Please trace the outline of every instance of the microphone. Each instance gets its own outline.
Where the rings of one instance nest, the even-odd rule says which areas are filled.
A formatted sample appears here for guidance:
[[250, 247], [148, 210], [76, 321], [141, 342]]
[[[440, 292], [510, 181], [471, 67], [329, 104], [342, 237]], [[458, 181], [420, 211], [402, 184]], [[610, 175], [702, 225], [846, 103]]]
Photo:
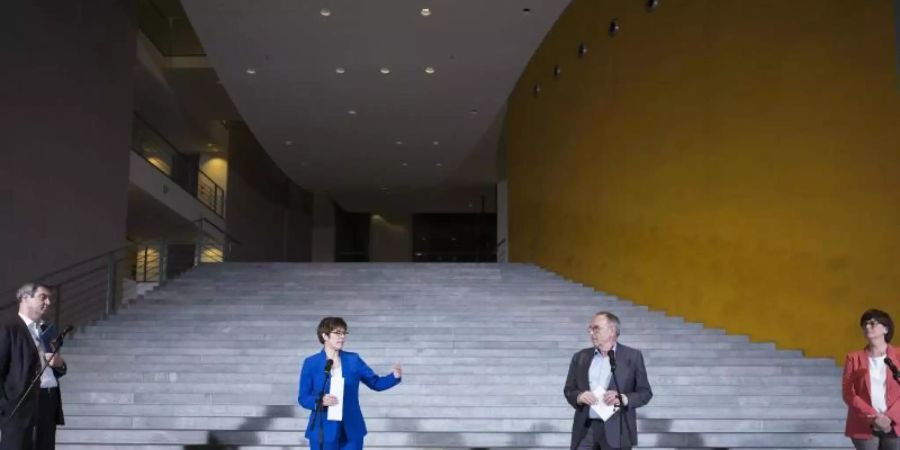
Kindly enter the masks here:
[[886, 365], [888, 366], [891, 371], [893, 376], [896, 380], [900, 381], [900, 370], [895, 364], [889, 357], [885, 356], [884, 360]]
[[330, 374], [334, 361], [335, 360], [329, 359], [328, 359], [325, 364], [324, 371], [325, 374]]
[[616, 363], [615, 354], [613, 349], [610, 349], [607, 354], [609, 354], [608, 355], [611, 371], [615, 371], [616, 369]]
[[72, 325], [68, 325], [66, 328], [51, 341], [49, 345], [51, 349], [55, 351], [59, 349], [63, 344], [63, 339], [71, 332], [76, 328]]

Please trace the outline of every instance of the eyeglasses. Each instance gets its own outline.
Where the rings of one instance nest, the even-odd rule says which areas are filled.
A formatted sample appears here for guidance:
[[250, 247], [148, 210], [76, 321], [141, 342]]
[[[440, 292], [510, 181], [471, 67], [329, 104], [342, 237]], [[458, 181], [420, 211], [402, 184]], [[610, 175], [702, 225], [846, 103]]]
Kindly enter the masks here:
[[862, 323], [861, 326], [862, 328], [873, 327], [874, 327], [881, 324], [880, 322], [873, 318], [874, 319], [869, 319], [869, 320]]
[[342, 337], [346, 337], [348, 334], [349, 336], [349, 331], [333, 331], [329, 334], [333, 334]]
[[612, 329], [612, 327], [610, 326], [602, 326], [604, 327], [596, 326], [591, 326], [587, 328], [588, 333], [593, 335], [598, 333], [602, 331], [608, 331]]

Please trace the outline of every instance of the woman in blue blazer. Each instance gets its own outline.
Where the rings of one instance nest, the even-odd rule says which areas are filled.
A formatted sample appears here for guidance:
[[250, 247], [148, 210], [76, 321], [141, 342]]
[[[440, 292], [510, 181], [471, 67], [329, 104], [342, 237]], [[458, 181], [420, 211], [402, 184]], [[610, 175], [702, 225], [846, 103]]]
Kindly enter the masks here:
[[[378, 376], [363, 360], [358, 354], [342, 350], [348, 333], [346, 321], [339, 317], [326, 317], [320, 321], [317, 331], [318, 338], [323, 347], [321, 351], [306, 358], [303, 363], [300, 374], [298, 400], [301, 406], [312, 411], [307, 426], [305, 436], [309, 441], [311, 450], [361, 450], [367, 431], [359, 403], [359, 383], [361, 382], [374, 391], [383, 391], [401, 383], [402, 368], [398, 365], [394, 365], [392, 373], [383, 377]], [[338, 397], [327, 394], [331, 388], [331, 379], [341, 377], [344, 381], [344, 387], [342, 421], [327, 420], [327, 408], [338, 404]], [[322, 408], [316, 411], [322, 391], [326, 394], [321, 399]]]

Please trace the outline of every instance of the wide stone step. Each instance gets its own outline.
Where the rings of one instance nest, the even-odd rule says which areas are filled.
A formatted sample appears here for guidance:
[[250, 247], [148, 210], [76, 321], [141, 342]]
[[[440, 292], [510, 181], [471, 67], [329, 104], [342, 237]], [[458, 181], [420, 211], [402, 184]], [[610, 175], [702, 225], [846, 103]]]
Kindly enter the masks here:
[[[102, 348], [103, 355], [98, 348], [83, 346], [69, 347], [67, 342], [64, 353], [68, 355], [77, 355], [80, 360], [94, 362], [107, 358], [123, 361], [138, 359], [148, 363], [150, 357], [163, 357], [152, 362], [164, 362], [166, 357], [171, 357], [173, 363], [186, 361], [216, 363], [269, 363], [276, 364], [288, 361], [301, 361], [313, 351], [299, 349], [291, 352], [261, 348], [233, 349], [211, 347], [205, 348], [143, 348], [111, 347]], [[447, 349], [365, 348], [363, 343], [357, 343], [353, 349], [364, 349], [364, 359], [371, 365], [376, 361], [389, 361], [389, 365], [402, 360], [411, 364], [432, 363], [459, 364], [478, 360], [483, 365], [485, 357], [490, 357], [492, 362], [504, 363], [547, 364], [560, 360], [564, 361], [563, 369], [567, 367], [574, 351], [561, 349], [557, 351], [521, 349], [514, 352], [503, 349]], [[646, 358], [666, 357], [675, 358], [705, 358], [714, 357], [798, 359], [802, 354], [797, 351], [779, 351], [767, 350], [764, 345], [757, 350], [705, 350], [651, 349], [642, 351]]]
[[[91, 326], [79, 331], [78, 336], [123, 337], [121, 336], [142, 337], [166, 336], [174, 333], [204, 336], [234, 335], [250, 337], [254, 335], [261, 336], [274, 336], [271, 320], [267, 325], [253, 327], [244, 325], [223, 328], [220, 324], [209, 324], [187, 323], [179, 325], [170, 325], [149, 324], [142, 326], [133, 323], [127, 326], [107, 324]], [[481, 333], [485, 331], [483, 323], [472, 323], [461, 326], [438, 326], [434, 324], [418, 324], [401, 327], [382, 326], [363, 323], [353, 325], [351, 335], [354, 339], [359, 336], [393, 336], [431, 334], [440, 335], [450, 333], [454, 334]], [[697, 335], [725, 337], [724, 331], [716, 329], [702, 329], [697, 325], [685, 324], [677, 327], [661, 328], [630, 328], [625, 335], [634, 337], [665, 334], [670, 336], [689, 335]], [[525, 334], [539, 336], [553, 336], [562, 333], [558, 326], [552, 327], [544, 325], [527, 327], [508, 324], [504, 326], [490, 325], [490, 334]], [[318, 320], [304, 324], [291, 323], [294, 329], [307, 329], [311, 331], [310, 335], [314, 335]], [[585, 337], [587, 332], [573, 333], [565, 329], [564, 334]]]
[[[700, 367], [694, 370], [652, 371], [648, 377], [652, 385], [659, 386], [692, 384], [702, 386], [740, 385], [757, 386], [764, 386], [771, 383], [786, 385], [831, 385], [839, 381], [839, 373], [822, 374], [821, 371], [809, 371], [805, 374], [786, 374], [778, 370], [768, 372], [748, 373], [740, 367], [728, 372], [727, 367], [720, 367], [716, 370], [702, 371]], [[66, 384], [106, 381], [124, 383], [221, 383], [291, 383], [296, 381], [298, 374], [296, 370], [284, 372], [248, 373], [147, 372], [94, 372], [80, 373], [76, 371], [66, 379]], [[481, 373], [472, 376], [479, 384], [488, 385], [507, 384], [512, 385], [539, 386], [564, 382], [566, 374], [512, 374], [508, 373], [498, 374]], [[468, 385], [474, 381], [468, 377], [462, 377], [457, 374], [435, 373], [418, 374], [407, 371], [403, 375], [404, 385]], [[766, 379], [761, 379], [759, 375], [765, 375]]]
[[[203, 374], [207, 380], [222, 379], [236, 380], [258, 372], [258, 366], [248, 364], [239, 366], [221, 364], [217, 365], [204, 364], [196, 366], [172, 365], [165, 367], [155, 364], [106, 364], [102, 367], [79, 367], [79, 370], [68, 376], [67, 380], [80, 379], [132, 381], [171, 379], [185, 380], [200, 379]], [[749, 376], [807, 375], [837, 376], [841, 375], [841, 370], [834, 367], [761, 365], [751, 366], [728, 366], [709, 364], [711, 365], [672, 366], [654, 365], [652, 372], [654, 376], [669, 375], [726, 375]], [[549, 365], [521, 368], [510, 364], [502, 366], [494, 365], [486, 366], [457, 364], [446, 366], [422, 364], [403, 364], [403, 374], [409, 378], [420, 378], [424, 376], [468, 375], [477, 376], [509, 375], [514, 370], [520, 376], [547, 375]], [[299, 367], [297, 363], [270, 366], [268, 376], [297, 376]]]
[[[164, 349], [168, 350], [190, 348], [201, 349], [208, 348], [212, 345], [233, 349], [251, 349], [266, 348], [260, 342], [236, 340], [232, 341], [223, 341], [220, 346], [211, 341], [177, 340], [168, 342], [164, 341], [128, 340], [123, 339], [117, 340], [86, 339], [72, 344], [76, 346], [84, 346], [96, 349], [118, 348], [139, 349]], [[390, 349], [399, 356], [414, 354], [423, 355], [423, 352], [436, 351], [451, 355], [478, 356], [499, 356], [508, 355], [510, 350], [506, 348], [499, 348], [499, 344], [493, 349], [491, 344], [486, 342], [479, 348], [460, 348], [456, 346], [442, 345], [438, 347], [430, 347], [428, 343], [433, 341], [421, 341], [422, 347], [416, 347], [416, 342], [411, 342], [407, 348]], [[681, 342], [676, 340], [666, 341], [661, 339], [657, 341], [648, 341], [639, 343], [629, 340], [628, 343], [645, 351], [656, 349], [675, 350], [689, 350], [698, 348], [698, 342]], [[742, 342], [703, 342], [701, 346], [710, 351], [720, 350], [750, 350], [770, 348], [771, 345]], [[514, 353], [518, 356], [537, 355], [543, 354], [541, 349], [529, 348], [520, 348]], [[571, 355], [578, 346], [576, 341], [565, 343]], [[384, 348], [383, 346], [371, 341], [360, 345], [360, 351], [369, 345]], [[274, 349], [281, 347], [281, 342], [277, 341], [268, 347]]]
[[[647, 365], [651, 366], [654, 374], [690, 374], [699, 373], [716, 374], [740, 372], [745, 375], [778, 374], [802, 374], [835, 375], [841, 372], [830, 360], [819, 361], [809, 359], [769, 358], [721, 360], [711, 358], [690, 363], [683, 360], [659, 360], [646, 358]], [[407, 359], [402, 360], [404, 372], [411, 376], [430, 374], [464, 374], [469, 375], [510, 373], [514, 371], [521, 374], [544, 374], [566, 368], [569, 358], [549, 358], [533, 365], [523, 365], [521, 359], [514, 361], [495, 361], [490, 365], [484, 365], [481, 358], [456, 358], [451, 364], [442, 358], [418, 358], [414, 364]], [[108, 372], [131, 373], [258, 373], [259, 364], [249, 362], [216, 364], [195, 362], [194, 364], [149, 362], [133, 358], [123, 361], [109, 355], [101, 355], [103, 364], [86, 364], [90, 359], [79, 354], [77, 370], [68, 376], [77, 378], [80, 374], [103, 374]], [[296, 358], [276, 360], [267, 366], [271, 373], [299, 373], [300, 361]], [[384, 372], [391, 369], [394, 359], [380, 358], [366, 359], [369, 365]]]
[[[193, 445], [215, 443], [219, 445], [295, 445], [306, 441], [301, 431], [242, 431], [164, 430], [62, 429], [57, 432], [57, 442], [61, 444], [72, 443], [180, 444]], [[524, 433], [480, 432], [455, 433], [451, 432], [379, 432], [368, 435], [365, 443], [375, 446], [411, 446], [434, 447], [447, 446], [493, 448], [515, 447], [568, 448], [570, 437], [569, 432], [528, 432]], [[774, 447], [789, 448], [816, 446], [820, 447], [847, 448], [847, 440], [842, 433], [771, 433], [762, 435], [758, 433], [666, 433], [642, 433], [639, 438], [643, 446], [685, 446], [729, 448], [754, 447], [764, 444]]]
[[[205, 392], [222, 392], [238, 390], [242, 392], [282, 392], [296, 388], [296, 374], [204, 374], [190, 373], [181, 375], [165, 373], [154, 376], [143, 377], [126, 374], [122, 378], [141, 378], [136, 380], [101, 379], [97, 377], [75, 378], [66, 382], [67, 390], [110, 392], [187, 392], [194, 390]], [[521, 386], [529, 392], [556, 392], [565, 380], [565, 375], [484, 375], [477, 377], [478, 386], [472, 386], [473, 380], [453, 375], [431, 375], [417, 378], [405, 376], [400, 390], [416, 392], [429, 389], [459, 391], [461, 385], [483, 392], [488, 392], [501, 386]], [[788, 387], [831, 387], [840, 385], [840, 379], [833, 376], [799, 375], [774, 375], [763, 378], [748, 376], [681, 375], [650, 375], [648, 379], [653, 387], [679, 386], [712, 387], [765, 387], [773, 384]]]
[[[148, 403], [160, 398], [149, 398], [147, 403], [104, 403], [98, 399], [90, 403], [70, 402], [67, 397], [66, 412], [69, 416], [105, 415], [178, 417], [201, 416], [238, 417], [308, 417], [309, 412], [299, 407], [295, 399], [279, 397], [283, 404], [272, 403], [260, 407], [259, 402], [247, 404], [226, 403], [216, 404], [198, 396], [190, 396], [190, 401], [184, 400], [184, 404], [158, 403]], [[494, 405], [469, 407], [451, 405], [438, 409], [430, 405], [411, 405], [401, 408], [372, 399], [361, 403], [366, 419], [387, 418], [400, 418], [412, 420], [426, 418], [477, 419], [572, 419], [573, 409], [567, 404], [556, 402], [547, 403], [539, 408], [511, 408], [498, 399]], [[656, 408], [649, 406], [638, 410], [638, 418], [643, 419], [680, 420], [690, 419], [703, 420], [721, 420], [726, 415], [731, 420], [783, 420], [846, 420], [846, 410], [824, 408], [818, 405], [801, 405], [785, 408], [772, 408], [764, 406], [735, 408], [728, 405], [706, 408], [691, 406]], [[268, 400], [264, 396], [261, 401]]]
[[[106, 383], [98, 382], [67, 384], [63, 385], [67, 393], [66, 401], [95, 401], [106, 396], [123, 403], [183, 403], [188, 402], [213, 403], [251, 404], [258, 402], [275, 405], [295, 403], [297, 388], [296, 383], [277, 385], [230, 383], [204, 384], [142, 383], [139, 388], [134, 388], [135, 383]], [[713, 395], [750, 396], [760, 391], [760, 386], [710, 386], [681, 385], [654, 387], [653, 392], [660, 395]], [[840, 386], [770, 386], [765, 390], [772, 395], [808, 395], [841, 397]], [[460, 386], [422, 385], [405, 384], [404, 389], [380, 395], [412, 396], [435, 396], [458, 395]], [[487, 402], [491, 396], [509, 389], [502, 386], [475, 386], [466, 388], [465, 392], [474, 395], [482, 395]], [[528, 389], [526, 395], [545, 395], [554, 398], [562, 391], [562, 382], [553, 387]]]
[[[178, 417], [97, 415], [93, 416], [76, 416], [67, 421], [66, 429], [94, 428], [127, 429], [226, 430], [237, 429], [251, 431], [290, 431], [305, 430], [309, 416], [295, 417], [236, 417], [202, 416]], [[522, 432], [540, 431], [565, 433], [571, 431], [572, 417], [561, 419], [498, 419], [490, 422], [483, 419], [439, 418], [425, 418], [400, 420], [385, 418], [366, 418], [366, 425], [370, 432]], [[744, 432], [795, 432], [799, 431], [832, 433], [844, 427], [844, 419], [702, 419], [639, 419], [637, 425], [639, 432], [703, 432], [712, 426], [719, 432], [729, 433]]]
[[[122, 445], [112, 444], [108, 445], [100, 444], [85, 445], [73, 444], [57, 444], [56, 449], [61, 450], [104, 450], [108, 449], [123, 450], [212, 450], [208, 444], [202, 444], [197, 446], [183, 445]], [[447, 446], [425, 447], [417, 447], [395, 446], [389, 447], [365, 445], [366, 450], [472, 450], [472, 447], [453, 447]], [[306, 446], [284, 446], [230, 445], [227, 450], [311, 450]], [[661, 447], [641, 445], [635, 448], [646, 450], [722, 450], [718, 447]], [[833, 450], [837, 447], [793, 447], [792, 450]], [[548, 450], [544, 447], [502, 447], [506, 450]], [[762, 448], [742, 447], [742, 450], [772, 450], [772, 448]], [[853, 450], [852, 445], [846, 449]]]
[[[582, 335], [569, 335], [565, 334], [545, 335], [523, 332], [498, 334], [484, 333], [475, 333], [464, 331], [444, 331], [412, 332], [408, 331], [390, 340], [385, 333], [351, 333], [350, 338], [362, 342], [407, 342], [414, 343], [419, 341], [436, 342], [479, 342], [489, 345], [494, 342], [512, 341], [523, 342], [563, 342], [575, 346], [585, 340]], [[139, 341], [177, 342], [186, 341], [218, 341], [227, 346], [235, 342], [256, 341], [260, 346], [269, 341], [285, 342], [284, 336], [273, 333], [265, 334], [249, 334], [227, 333], [212, 334], [202, 333], [183, 333], [176, 335], [165, 335], [161, 333], [128, 334], [124, 333], [86, 333], [78, 336], [78, 341], [95, 341], [108, 342], [112, 340], [128, 342]], [[747, 336], [738, 335], [690, 334], [643, 333], [645, 334], [629, 334], [624, 340], [636, 346], [646, 343], [671, 342], [712, 343], [748, 343]]]
[[[452, 395], [422, 395], [412, 399], [408, 395], [386, 394], [373, 394], [365, 391], [360, 395], [364, 403], [385, 406], [455, 406], [545, 406], [552, 405], [563, 406], [564, 402], [560, 394], [530, 394], [502, 397], [504, 396], [459, 393]], [[711, 404], [733, 407], [773, 407], [782, 406], [829, 407], [839, 409], [843, 408], [842, 400], [826, 393], [815, 395], [738, 395], [725, 397], [712, 395], [680, 395], [670, 394], [655, 395], [652, 402], [653, 408], [671, 406], [700, 406], [705, 407]], [[295, 394], [279, 397], [287, 404], [295, 404]], [[73, 401], [84, 397], [86, 393], [76, 393], [72, 399], [66, 398]]]

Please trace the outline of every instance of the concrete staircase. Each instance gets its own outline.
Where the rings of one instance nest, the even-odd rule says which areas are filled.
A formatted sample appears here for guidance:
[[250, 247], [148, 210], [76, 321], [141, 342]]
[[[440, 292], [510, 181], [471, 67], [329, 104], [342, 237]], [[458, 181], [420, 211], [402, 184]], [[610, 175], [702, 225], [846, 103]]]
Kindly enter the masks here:
[[324, 315], [339, 315], [347, 319], [351, 332], [346, 349], [359, 352], [378, 373], [386, 374], [395, 361], [404, 365], [404, 383], [380, 394], [362, 388], [362, 408], [368, 424], [367, 449], [568, 449], [572, 412], [561, 393], [571, 354], [590, 344], [586, 326], [593, 312], [610, 309], [624, 321], [621, 342], [643, 350], [655, 398], [638, 413], [641, 448], [736, 448], [852, 448], [842, 433], [846, 410], [840, 398], [840, 372], [832, 360], [804, 358], [800, 352], [779, 350], [769, 343], [750, 343], [746, 337], [731, 335], [604, 295], [530, 265], [462, 264], [232, 264], [204, 265], [152, 292], [110, 320], [88, 327], [67, 343], [64, 351], [71, 373], [61, 381], [68, 424], [58, 432], [59, 449], [304, 449], [307, 412], [296, 404], [299, 366], [305, 356], [319, 350], [314, 328]]

